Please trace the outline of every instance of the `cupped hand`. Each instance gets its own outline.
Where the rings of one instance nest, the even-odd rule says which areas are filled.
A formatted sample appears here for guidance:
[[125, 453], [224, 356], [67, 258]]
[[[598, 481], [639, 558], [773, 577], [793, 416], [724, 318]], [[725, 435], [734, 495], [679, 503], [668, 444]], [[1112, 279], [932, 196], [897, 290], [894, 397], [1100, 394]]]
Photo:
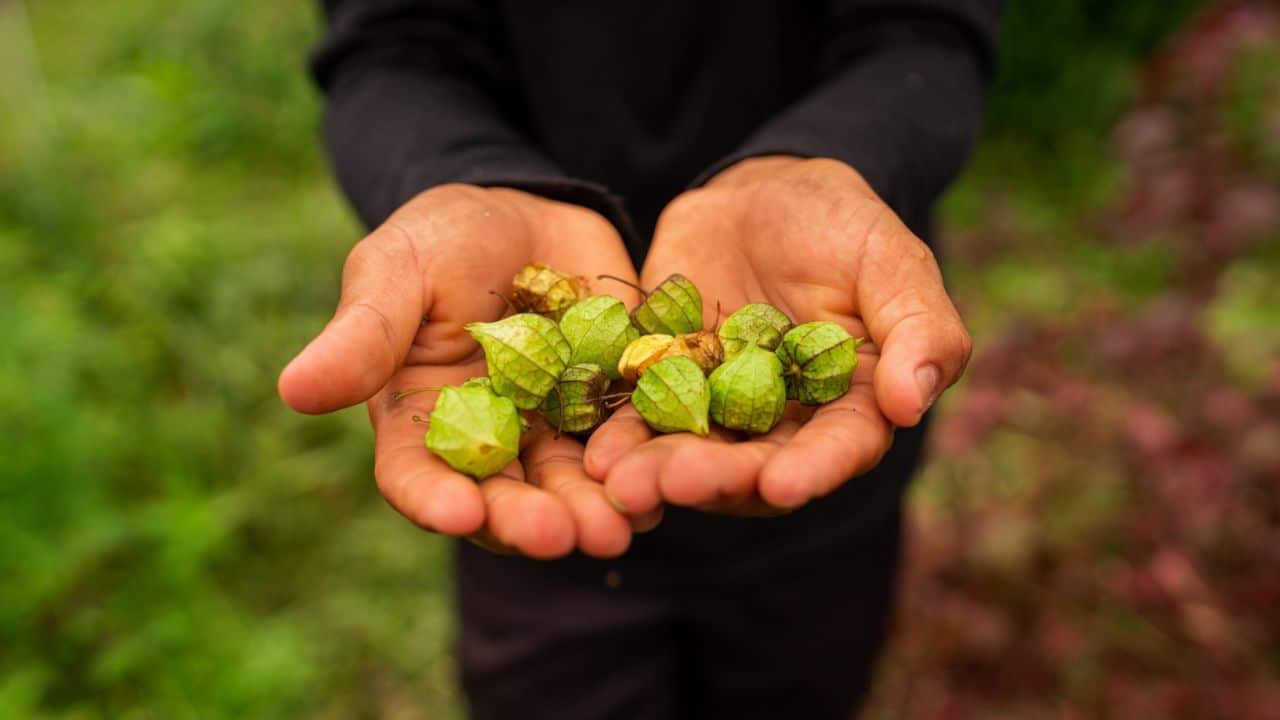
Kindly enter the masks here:
[[833, 320], [864, 341], [858, 348], [859, 361], [850, 390], [840, 399], [815, 409], [789, 403], [784, 419], [769, 433], [754, 438], [720, 430], [705, 438], [683, 433], [655, 437], [632, 408], [624, 408], [592, 436], [585, 456], [586, 471], [603, 482], [612, 499], [630, 513], [647, 514], [665, 502], [728, 514], [753, 515], [784, 513], [826, 494], [876, 465], [890, 447], [894, 426], [914, 426], [938, 396], [961, 376], [971, 351], [970, 338], [946, 292], [934, 257], [852, 168], [833, 160], [772, 157], [746, 160], [722, 172], [707, 185], [678, 197], [663, 213], [642, 276], [643, 286], [652, 287], [674, 271], [687, 275], [702, 292], [706, 327], [715, 323], [717, 302], [728, 312], [755, 300], [771, 303], [799, 322]]
[[[396, 510], [421, 527], [448, 535], [464, 536], [491, 549], [542, 558], [562, 556], [577, 548], [594, 556], [616, 556], [627, 549], [633, 531], [654, 524], [655, 513], [629, 519], [610, 506], [602, 487], [584, 474], [582, 444], [539, 423], [523, 439], [521, 456], [500, 474], [478, 482], [453, 470], [423, 446], [424, 427], [411, 418], [429, 415], [437, 394], [426, 392], [395, 400], [395, 392], [418, 387], [455, 384], [487, 372], [482, 352], [463, 327], [468, 322], [496, 320], [504, 314], [505, 302], [489, 291], [508, 292], [513, 275], [528, 262], [540, 262], [569, 273], [590, 276], [604, 272], [631, 279], [635, 273], [619, 236], [608, 222], [592, 211], [510, 189], [445, 186], [426, 191], [401, 208], [349, 253], [343, 272], [341, 301], [330, 323], [281, 373], [278, 390], [288, 406], [305, 413], [325, 413], [367, 400], [375, 437], [375, 477], [381, 493]], [[639, 298], [610, 288], [633, 306]]]

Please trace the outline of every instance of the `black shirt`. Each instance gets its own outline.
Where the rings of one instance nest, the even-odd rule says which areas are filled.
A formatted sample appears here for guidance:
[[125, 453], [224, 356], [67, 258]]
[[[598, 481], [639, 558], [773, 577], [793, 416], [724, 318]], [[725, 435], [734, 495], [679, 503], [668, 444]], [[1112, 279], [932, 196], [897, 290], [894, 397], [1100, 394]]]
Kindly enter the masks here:
[[[329, 31], [313, 60], [314, 76], [327, 94], [326, 141], [338, 179], [363, 221], [372, 227], [420, 191], [448, 181], [514, 187], [598, 209], [621, 230], [636, 263], [641, 263], [659, 212], [674, 196], [742, 158], [766, 154], [835, 158], [853, 166], [917, 233], [926, 236], [931, 205], [959, 170], [978, 132], [983, 85], [991, 67], [1000, 0], [645, 0], [325, 0]], [[750, 521], [677, 512], [632, 551], [633, 562], [664, 556], [664, 546], [691, 538], [709, 560], [779, 553], [884, 525], [918, 454], [919, 432], [899, 432], [894, 449], [877, 471], [783, 519]]]

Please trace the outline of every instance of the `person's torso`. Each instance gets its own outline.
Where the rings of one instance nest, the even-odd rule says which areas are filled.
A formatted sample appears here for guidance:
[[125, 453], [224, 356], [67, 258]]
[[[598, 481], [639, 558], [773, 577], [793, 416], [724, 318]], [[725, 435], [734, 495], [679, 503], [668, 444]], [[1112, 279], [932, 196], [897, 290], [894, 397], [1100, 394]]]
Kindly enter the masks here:
[[624, 199], [641, 236], [647, 242], [661, 208], [715, 161], [731, 153], [752, 131], [811, 88], [816, 70], [824, 15], [823, 3], [802, 1], [654, 0], [643, 2], [597, 2], [590, 0], [504, 0], [499, 4], [505, 39], [523, 101], [524, 122], [535, 140], [569, 175], [602, 183]]

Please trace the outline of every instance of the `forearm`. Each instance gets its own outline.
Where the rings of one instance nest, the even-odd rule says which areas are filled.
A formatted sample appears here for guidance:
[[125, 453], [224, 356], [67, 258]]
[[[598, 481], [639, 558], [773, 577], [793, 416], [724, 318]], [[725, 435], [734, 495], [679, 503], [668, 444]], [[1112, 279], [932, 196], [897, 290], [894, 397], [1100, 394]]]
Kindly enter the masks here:
[[933, 203], [960, 169], [978, 133], [985, 80], [984, 53], [971, 36], [946, 20], [893, 20], [872, 28], [863, 28], [833, 49], [832, 68], [812, 91], [756, 131], [736, 152], [722, 159], [698, 178], [700, 184], [743, 159], [769, 155], [834, 158], [852, 166], [898, 214], [914, 226], [923, 224]]
[[510, 65], [488, 9], [478, 3], [443, 0], [331, 0], [325, 4], [330, 30], [313, 58], [313, 73], [326, 95], [325, 142], [336, 177], [364, 223], [375, 226], [398, 207], [422, 191], [446, 183], [512, 187], [597, 210], [623, 230], [629, 227], [619, 202], [602, 187], [566, 176], [526, 134], [522, 103], [509, 75]]

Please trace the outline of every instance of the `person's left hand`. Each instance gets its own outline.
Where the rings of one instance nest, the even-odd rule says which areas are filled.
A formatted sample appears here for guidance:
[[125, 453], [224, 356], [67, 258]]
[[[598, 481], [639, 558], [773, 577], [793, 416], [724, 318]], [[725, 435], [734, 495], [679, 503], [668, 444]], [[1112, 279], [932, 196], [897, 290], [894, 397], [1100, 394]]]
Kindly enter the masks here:
[[772, 303], [798, 323], [817, 320], [837, 321], [862, 342], [852, 387], [842, 398], [814, 410], [790, 402], [784, 420], [768, 434], [750, 438], [720, 429], [706, 439], [687, 433], [655, 436], [628, 404], [590, 438], [584, 462], [588, 473], [605, 484], [609, 495], [630, 514], [650, 513], [665, 502], [728, 514], [754, 515], [783, 513], [824, 495], [876, 465], [891, 445], [893, 426], [914, 426], [943, 390], [959, 379], [971, 352], [971, 340], [945, 290], [935, 258], [852, 168], [834, 160], [769, 157], [743, 161], [717, 175], [711, 182], [676, 199], [663, 211], [641, 281], [652, 288], [673, 272], [687, 275], [701, 291], [707, 328], [716, 323], [717, 303], [728, 313], [755, 300]]

